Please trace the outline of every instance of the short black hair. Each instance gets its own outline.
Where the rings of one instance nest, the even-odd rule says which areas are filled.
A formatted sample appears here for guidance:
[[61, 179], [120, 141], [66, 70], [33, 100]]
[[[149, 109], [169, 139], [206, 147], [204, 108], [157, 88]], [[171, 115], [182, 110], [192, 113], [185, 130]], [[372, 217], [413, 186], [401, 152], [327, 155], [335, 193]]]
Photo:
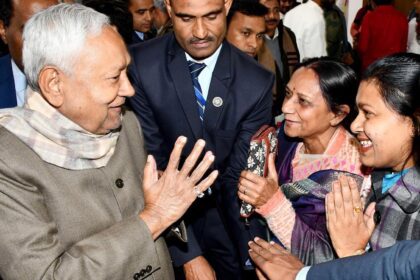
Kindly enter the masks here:
[[133, 26], [133, 20], [132, 15], [129, 10], [129, 1], [123, 0], [83, 0], [82, 4], [95, 10], [108, 16], [112, 25], [116, 27], [118, 31], [127, 45], [132, 42], [132, 35], [134, 31]]
[[255, 0], [241, 0], [239, 1], [235, 1], [233, 2], [231, 7], [227, 16], [227, 25], [229, 28], [229, 25], [235, 13], [238, 12], [248, 16], [264, 16], [268, 13], [268, 9], [263, 5], [257, 1]]
[[6, 27], [9, 26], [10, 22], [13, 12], [13, 5], [12, 0], [0, 0], [0, 19]]

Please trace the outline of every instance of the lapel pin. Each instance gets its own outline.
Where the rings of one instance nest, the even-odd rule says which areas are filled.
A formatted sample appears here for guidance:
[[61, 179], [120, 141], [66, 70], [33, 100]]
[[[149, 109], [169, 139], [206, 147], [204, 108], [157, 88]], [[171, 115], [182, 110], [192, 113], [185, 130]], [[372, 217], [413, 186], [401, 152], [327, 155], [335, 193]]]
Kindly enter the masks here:
[[221, 97], [214, 97], [212, 101], [212, 104], [216, 107], [221, 107], [223, 105], [223, 101]]

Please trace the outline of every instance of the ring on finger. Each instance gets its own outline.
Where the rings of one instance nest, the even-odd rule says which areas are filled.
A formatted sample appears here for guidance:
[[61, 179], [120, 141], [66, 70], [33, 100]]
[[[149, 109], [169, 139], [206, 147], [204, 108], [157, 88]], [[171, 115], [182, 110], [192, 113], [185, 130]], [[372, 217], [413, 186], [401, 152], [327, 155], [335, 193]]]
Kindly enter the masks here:
[[353, 208], [355, 214], [358, 214], [362, 212], [362, 208], [358, 206]]
[[243, 191], [243, 194], [246, 195], [247, 188], [245, 187]]
[[204, 197], [204, 193], [200, 190], [198, 186], [194, 186], [193, 190], [198, 198], [200, 198]]

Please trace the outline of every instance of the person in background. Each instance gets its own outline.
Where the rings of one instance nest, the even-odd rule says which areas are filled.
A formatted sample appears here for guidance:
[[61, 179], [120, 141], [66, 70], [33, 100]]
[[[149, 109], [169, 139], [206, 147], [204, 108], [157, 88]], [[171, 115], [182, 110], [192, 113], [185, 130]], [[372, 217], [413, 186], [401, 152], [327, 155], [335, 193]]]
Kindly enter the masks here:
[[360, 33], [361, 27], [362, 22], [365, 15], [374, 10], [375, 4], [371, 1], [373, 0], [368, 0], [366, 5], [365, 5], [357, 11], [354, 21], [353, 21], [350, 29], [350, 33], [352, 37], [353, 41], [353, 48], [357, 48]]
[[167, 11], [166, 7], [165, 0], [154, 0], [154, 6], [155, 8], [153, 12], [153, 24], [157, 32], [157, 36], [161, 36], [171, 31], [172, 31], [173, 27], [171, 19]]
[[280, 89], [275, 100], [273, 114], [277, 115], [281, 113], [280, 109], [284, 98], [284, 91], [285, 87], [296, 67], [296, 66], [300, 59], [299, 51], [297, 46], [295, 34], [288, 28], [284, 26], [279, 13], [280, 9], [278, 0], [260, 0], [260, 3], [267, 7], [268, 12], [265, 16], [266, 30], [266, 34], [264, 38], [265, 45], [269, 50], [274, 58], [279, 72], [281, 79], [277, 79], [277, 81], [281, 81]]
[[133, 31], [134, 33], [133, 24], [133, 18], [128, 8], [128, 2], [123, 0], [82, 0], [81, 2], [82, 4], [106, 15], [110, 18], [111, 24], [115, 26], [127, 45], [131, 45], [133, 38]]
[[0, 110], [0, 213], [0, 274], [3, 279], [140, 279], [149, 277], [157, 279], [173, 279], [174, 275], [167, 247], [161, 235], [172, 224], [179, 219], [195, 199], [213, 183], [217, 176], [217, 171], [204, 175], [215, 159], [209, 151], [199, 160], [205, 143], [202, 139], [196, 143], [182, 168], [177, 168], [182, 151], [188, 140], [184, 137], [178, 138], [172, 151], [168, 166], [159, 179], [155, 159], [144, 151], [141, 126], [132, 112], [124, 110], [124, 101], [135, 93], [127, 77], [127, 68], [131, 60], [124, 42], [106, 16], [80, 4], [58, 4], [34, 15], [25, 25], [23, 33], [23, 61], [29, 86], [24, 107]]
[[371, 12], [366, 14], [362, 22], [357, 50], [361, 60], [361, 72], [364, 72], [371, 63], [378, 59], [394, 53], [403, 52], [407, 51], [408, 23], [406, 17], [393, 6], [393, 0], [372, 0], [375, 5], [375, 9]]
[[408, 40], [407, 52], [410, 52], [420, 54], [420, 23], [419, 25], [420, 19], [420, 0], [414, 0], [415, 15], [410, 19], [409, 20]]
[[279, 10], [280, 12], [282, 17], [290, 10], [300, 4], [295, 0], [279, 0]]
[[249, 1], [234, 1], [227, 17], [227, 32], [226, 37], [227, 41], [251, 57], [255, 59], [268, 70], [276, 75], [276, 82], [273, 87], [273, 107], [272, 111], [273, 117], [278, 115], [280, 110], [278, 99], [282, 91], [282, 82], [280, 73], [276, 63], [270, 51], [264, 44], [264, 37], [266, 28], [264, 16], [268, 13], [268, 9], [257, 1]]
[[294, 32], [300, 56], [300, 60], [316, 57], [322, 57], [327, 55], [326, 42], [326, 26], [323, 11], [323, 6], [330, 1], [328, 0], [307, 0], [307, 1], [297, 6], [288, 12], [283, 19], [283, 24]]
[[132, 42], [134, 44], [143, 42], [154, 37], [152, 30], [153, 24], [153, 19], [154, 7], [153, 0], [128, 0], [129, 3], [128, 8], [132, 15], [133, 21], [133, 26], [134, 30]]
[[333, 58], [349, 65], [353, 65], [352, 53], [352, 49], [347, 39], [347, 26], [345, 17], [343, 13], [340, 9], [336, 4], [336, 0], [329, 0], [324, 6], [324, 14], [326, 25], [326, 33], [327, 51], [328, 57]]
[[26, 78], [23, 72], [22, 53], [22, 28], [30, 17], [34, 14], [52, 5], [58, 4], [57, 0], [0, 0], [0, 36], [3, 42], [7, 46], [9, 54], [0, 58], [0, 108], [7, 108], [24, 105], [26, 85], [27, 85]]

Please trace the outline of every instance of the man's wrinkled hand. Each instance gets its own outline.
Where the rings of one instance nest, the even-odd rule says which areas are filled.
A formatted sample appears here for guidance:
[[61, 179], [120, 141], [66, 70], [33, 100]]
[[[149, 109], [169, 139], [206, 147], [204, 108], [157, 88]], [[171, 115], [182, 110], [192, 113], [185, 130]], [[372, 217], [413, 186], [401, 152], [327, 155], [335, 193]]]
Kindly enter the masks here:
[[259, 238], [255, 238], [254, 241], [249, 242], [250, 249], [249, 252], [251, 258], [257, 266], [260, 271], [259, 274], [259, 279], [284, 280], [294, 280], [297, 274], [304, 265], [301, 261], [279, 245], [273, 242], [269, 243]]
[[216, 158], [211, 152], [207, 152], [204, 157], [198, 165], [196, 164], [204, 148], [205, 144], [205, 140], [198, 140], [189, 156], [188, 156], [180, 170], [178, 168], [182, 152], [187, 140], [182, 136], [177, 139], [166, 169], [160, 176], [154, 158], [149, 154], [144, 171], [143, 185], [145, 206], [143, 210], [139, 215], [142, 220], [148, 225], [154, 239], [155, 239], [167, 228], [181, 217], [195, 200], [199, 194], [208, 189], [214, 182], [219, 172], [215, 171], [202, 180], [201, 180]]
[[216, 275], [213, 269], [207, 261], [203, 256], [199, 256], [184, 264], [184, 272], [186, 280], [214, 280], [216, 279]]

